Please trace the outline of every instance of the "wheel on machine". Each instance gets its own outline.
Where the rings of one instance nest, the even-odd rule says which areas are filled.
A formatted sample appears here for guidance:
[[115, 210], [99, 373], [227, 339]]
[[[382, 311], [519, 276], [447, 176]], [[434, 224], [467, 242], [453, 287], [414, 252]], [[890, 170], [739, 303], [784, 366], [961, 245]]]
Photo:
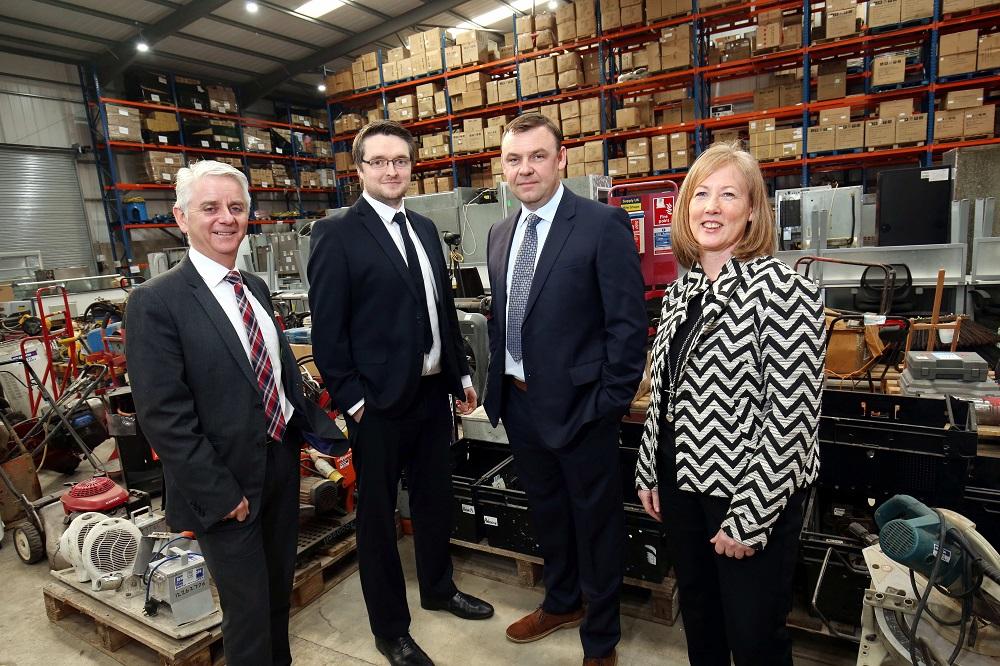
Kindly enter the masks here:
[[37, 562], [45, 556], [45, 547], [43, 535], [39, 529], [34, 525], [30, 523], [22, 523], [14, 528], [13, 535], [13, 540], [16, 551], [21, 560], [27, 564], [32, 564]]

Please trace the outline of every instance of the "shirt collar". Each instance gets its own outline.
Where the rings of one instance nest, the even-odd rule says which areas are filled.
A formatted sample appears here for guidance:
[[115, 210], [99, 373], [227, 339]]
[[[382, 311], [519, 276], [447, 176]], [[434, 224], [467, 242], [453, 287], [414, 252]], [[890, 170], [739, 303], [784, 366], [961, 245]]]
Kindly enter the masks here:
[[193, 247], [190, 247], [188, 255], [190, 260], [199, 274], [209, 287], [214, 287], [221, 283], [231, 270], [235, 270], [222, 265], [201, 253]]
[[564, 190], [564, 185], [560, 182], [559, 186], [555, 193], [549, 201], [537, 210], [533, 211], [529, 211], [522, 205], [520, 217], [519, 216], [518, 225], [522, 224], [529, 214], [533, 212], [544, 221], [552, 222], [558, 209]]
[[399, 209], [395, 209], [373, 198], [365, 191], [361, 194], [372, 207], [385, 224], [392, 223], [396, 213], [401, 212], [405, 213], [405, 209], [401, 202]]

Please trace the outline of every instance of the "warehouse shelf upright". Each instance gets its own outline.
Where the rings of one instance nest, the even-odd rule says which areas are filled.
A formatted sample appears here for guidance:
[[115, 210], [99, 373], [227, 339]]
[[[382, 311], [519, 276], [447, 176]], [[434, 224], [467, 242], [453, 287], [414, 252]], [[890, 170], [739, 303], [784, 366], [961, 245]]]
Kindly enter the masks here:
[[[126, 192], [173, 191], [173, 183], [134, 183], [123, 181], [117, 158], [118, 154], [157, 151], [176, 153], [187, 164], [191, 158], [209, 156], [238, 158], [247, 174], [250, 160], [259, 160], [287, 162], [293, 169], [294, 184], [283, 187], [250, 187], [252, 209], [256, 209], [259, 194], [268, 193], [285, 194], [286, 205], [295, 204], [299, 213], [304, 211], [303, 198], [318, 195], [329, 205], [334, 205], [336, 187], [316, 188], [300, 188], [300, 166], [333, 165], [333, 159], [299, 155], [293, 134], [291, 154], [277, 154], [240, 150], [189, 146], [185, 140], [185, 117], [198, 117], [231, 121], [238, 127], [240, 146], [246, 147], [244, 127], [284, 128], [292, 132], [312, 132], [327, 140], [333, 138], [330, 131], [291, 123], [291, 106], [286, 108], [286, 122], [271, 121], [238, 114], [226, 114], [182, 107], [178, 105], [122, 99], [106, 95], [94, 70], [81, 64], [79, 71], [97, 169], [113, 262], [124, 266], [134, 261], [130, 235], [132, 231], [157, 229], [167, 233], [178, 226], [174, 222], [130, 221], [126, 209]], [[173, 113], [177, 121], [178, 143], [154, 143], [108, 140], [109, 132], [108, 104], [143, 110]], [[251, 218], [249, 231], [255, 234], [262, 225], [289, 223], [293, 219]], [[177, 100], [174, 75], [167, 73], [172, 99]]]

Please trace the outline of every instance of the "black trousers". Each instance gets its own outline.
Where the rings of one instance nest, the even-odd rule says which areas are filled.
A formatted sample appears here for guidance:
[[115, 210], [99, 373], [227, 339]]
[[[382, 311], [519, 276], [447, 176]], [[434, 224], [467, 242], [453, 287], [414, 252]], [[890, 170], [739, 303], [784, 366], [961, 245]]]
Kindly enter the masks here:
[[283, 442], [268, 444], [265, 479], [260, 512], [252, 522], [225, 521], [196, 536], [218, 590], [223, 614], [222, 626], [226, 664], [245, 665], [291, 664], [288, 633], [289, 613], [298, 536], [299, 448], [302, 436], [290, 425]]
[[510, 442], [516, 466], [531, 509], [531, 521], [544, 558], [543, 578], [546, 590], [543, 608], [547, 613], [562, 614], [579, 609], [585, 598], [588, 611], [580, 630], [585, 657], [601, 657], [609, 655], [620, 640], [620, 596], [624, 567], [624, 516], [618, 445], [619, 417], [610, 416], [586, 425], [571, 443], [561, 449], [551, 449], [544, 444], [528, 409], [528, 395], [505, 380], [502, 420]]
[[794, 570], [803, 518], [804, 489], [793, 494], [770, 534], [766, 547], [748, 558], [738, 559], [716, 554], [709, 540], [717, 534], [729, 505], [728, 499], [678, 490], [675, 483], [664, 483], [674, 478], [672, 461], [662, 461], [659, 492], [664, 529], [673, 554], [680, 604], [690, 663], [694, 666], [730, 666], [730, 654], [736, 666], [792, 666], [792, 642], [785, 625], [792, 603]]
[[418, 581], [422, 601], [447, 600], [456, 593], [449, 549], [452, 520], [451, 460], [450, 447], [452, 429], [449, 391], [440, 374], [423, 378], [418, 399], [401, 415], [390, 417], [366, 406], [360, 423], [350, 423], [349, 433], [358, 480], [357, 532], [360, 579], [373, 635], [382, 638], [394, 638], [408, 633], [410, 622], [403, 571], [399, 557], [394, 519], [398, 486], [403, 470], [407, 477]]

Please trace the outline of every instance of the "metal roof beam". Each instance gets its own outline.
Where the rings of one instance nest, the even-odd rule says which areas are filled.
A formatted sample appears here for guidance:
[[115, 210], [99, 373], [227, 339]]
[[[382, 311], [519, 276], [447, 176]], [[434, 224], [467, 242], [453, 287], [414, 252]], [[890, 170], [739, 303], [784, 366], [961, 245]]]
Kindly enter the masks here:
[[96, 43], [108, 47], [115, 46], [117, 42], [92, 35], [63, 29], [49, 25], [45, 25], [11, 17], [0, 15], [0, 23], [7, 23], [48, 33], [51, 33], [76, 39]]
[[[177, 8], [165, 17], [141, 31], [142, 38], [151, 46], [201, 18], [210, 15], [212, 11], [226, 4], [230, 0], [199, 0]], [[132, 38], [119, 43], [110, 52], [96, 59], [95, 66], [103, 83], [123, 72], [132, 62], [137, 54]]]
[[249, 104], [265, 95], [287, 79], [302, 73], [317, 70], [326, 63], [346, 55], [375, 41], [382, 39], [431, 17], [449, 11], [467, 0], [434, 0], [434, 1], [395, 17], [368, 31], [337, 43], [305, 58], [275, 70], [246, 85], [242, 98]]

